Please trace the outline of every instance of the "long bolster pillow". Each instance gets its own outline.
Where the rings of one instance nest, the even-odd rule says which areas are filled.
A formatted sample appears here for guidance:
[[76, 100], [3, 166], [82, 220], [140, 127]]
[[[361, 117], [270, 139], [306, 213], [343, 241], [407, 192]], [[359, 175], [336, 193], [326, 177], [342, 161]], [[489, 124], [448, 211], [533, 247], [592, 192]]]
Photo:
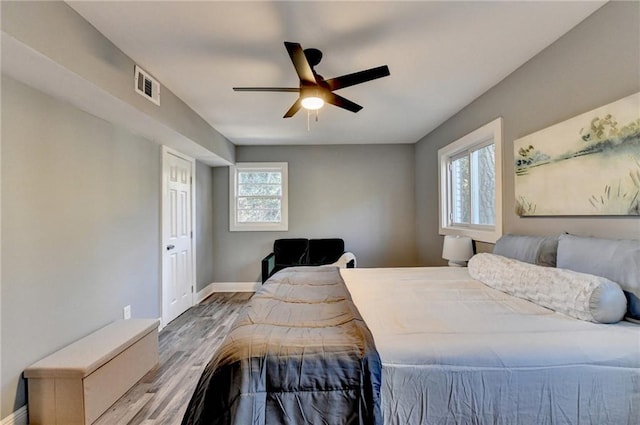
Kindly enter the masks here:
[[484, 253], [475, 255], [469, 262], [468, 269], [470, 276], [495, 289], [530, 301], [542, 306], [578, 319], [600, 323], [614, 323], [622, 320], [627, 308], [625, 295], [618, 284], [602, 277], [567, 270], [533, 265], [493, 254]]

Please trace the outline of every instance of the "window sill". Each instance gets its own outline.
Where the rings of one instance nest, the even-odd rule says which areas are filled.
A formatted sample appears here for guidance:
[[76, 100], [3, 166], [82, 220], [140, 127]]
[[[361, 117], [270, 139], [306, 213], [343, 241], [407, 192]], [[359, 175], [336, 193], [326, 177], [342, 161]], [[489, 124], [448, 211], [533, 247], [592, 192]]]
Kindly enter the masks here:
[[229, 230], [233, 232], [236, 231], [288, 231], [288, 224], [276, 223], [278, 224], [231, 224]]
[[502, 235], [501, 229], [496, 228], [490, 229], [485, 229], [466, 227], [442, 227], [438, 230], [440, 235], [446, 235], [467, 236], [471, 238], [475, 241], [477, 241], [495, 244], [496, 242]]

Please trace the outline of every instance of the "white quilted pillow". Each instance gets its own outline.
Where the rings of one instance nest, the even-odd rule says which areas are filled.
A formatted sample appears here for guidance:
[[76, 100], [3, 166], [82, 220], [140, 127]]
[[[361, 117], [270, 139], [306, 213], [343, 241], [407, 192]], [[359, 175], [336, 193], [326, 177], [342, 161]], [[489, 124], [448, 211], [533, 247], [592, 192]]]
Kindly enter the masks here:
[[555, 268], [533, 265], [493, 254], [483, 253], [474, 256], [468, 263], [468, 271], [471, 276], [489, 286], [506, 293], [525, 299], [552, 310], [583, 320], [602, 323], [615, 323], [622, 319], [626, 311], [626, 297], [618, 284], [602, 277]]

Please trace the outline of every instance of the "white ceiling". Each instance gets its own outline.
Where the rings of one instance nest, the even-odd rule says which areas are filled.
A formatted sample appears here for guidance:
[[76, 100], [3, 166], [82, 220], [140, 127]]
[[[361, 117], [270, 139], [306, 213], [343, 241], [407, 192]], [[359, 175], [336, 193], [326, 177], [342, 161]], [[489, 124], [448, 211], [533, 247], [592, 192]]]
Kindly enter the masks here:
[[[344, 2], [320, 1], [285, 2], [81, 1], [68, 1], [70, 5], [109, 39], [184, 101], [221, 133], [236, 145], [387, 143], [414, 143], [497, 83], [600, 7], [604, 1], [494, 2], [366, 2], [362, 1]], [[340, 90], [339, 94], [365, 107], [356, 114], [329, 105], [321, 109], [318, 123], [312, 119], [307, 131], [307, 113], [303, 110], [290, 119], [281, 118], [296, 99], [296, 93], [243, 93], [231, 91], [233, 86], [298, 86], [298, 79], [284, 46], [283, 41], [300, 42], [303, 48], [316, 47], [325, 55], [315, 70], [326, 79], [386, 64], [390, 67], [391, 76]]]

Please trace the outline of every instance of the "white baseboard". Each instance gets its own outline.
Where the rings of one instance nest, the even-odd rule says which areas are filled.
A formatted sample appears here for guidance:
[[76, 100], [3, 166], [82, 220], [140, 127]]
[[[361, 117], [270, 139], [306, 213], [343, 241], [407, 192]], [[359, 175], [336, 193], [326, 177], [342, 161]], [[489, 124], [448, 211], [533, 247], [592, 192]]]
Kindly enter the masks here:
[[158, 318], [159, 322], [158, 331], [159, 332], [166, 326], [164, 322], [163, 323], [163, 318], [161, 317]]
[[0, 425], [28, 425], [28, 415], [27, 404], [0, 421]]
[[213, 289], [214, 283], [211, 283], [196, 293], [196, 298], [195, 296], [194, 304], [198, 304], [211, 295], [214, 291]]
[[199, 303], [215, 292], [255, 292], [261, 286], [261, 282], [212, 282], [204, 288], [197, 292], [195, 302]]

